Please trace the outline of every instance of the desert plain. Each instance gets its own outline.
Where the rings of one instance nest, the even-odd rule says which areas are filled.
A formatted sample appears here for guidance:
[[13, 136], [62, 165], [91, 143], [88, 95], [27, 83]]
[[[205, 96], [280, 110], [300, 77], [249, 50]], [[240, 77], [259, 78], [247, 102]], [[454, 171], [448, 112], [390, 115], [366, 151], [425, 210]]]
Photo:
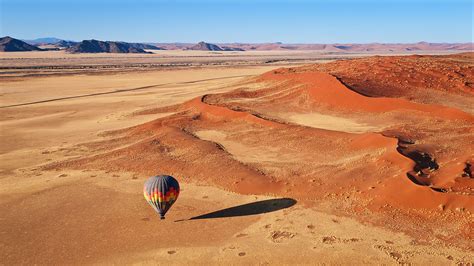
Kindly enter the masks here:
[[[425, 55], [326, 54], [289, 51], [219, 53], [196, 51], [162, 51], [151, 55], [67, 54], [61, 51], [0, 53], [0, 94], [0, 264], [259, 264], [468, 264], [474, 262], [474, 179], [472, 173], [474, 158], [474, 58], [472, 53]], [[180, 196], [163, 221], [143, 199], [142, 189], [145, 179], [155, 174], [171, 174], [182, 184]]]

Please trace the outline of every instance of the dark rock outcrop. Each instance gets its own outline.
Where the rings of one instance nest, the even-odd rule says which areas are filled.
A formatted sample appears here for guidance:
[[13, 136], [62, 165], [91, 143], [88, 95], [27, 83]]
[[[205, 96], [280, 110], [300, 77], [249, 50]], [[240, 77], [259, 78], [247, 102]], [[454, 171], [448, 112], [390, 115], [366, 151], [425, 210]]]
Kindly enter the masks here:
[[203, 42], [199, 42], [199, 43], [186, 49], [187, 50], [192, 50], [209, 51], [225, 51], [219, 46], [214, 44]]
[[101, 41], [95, 40], [85, 40], [77, 44], [66, 49], [69, 53], [149, 53], [135, 44], [123, 42]]
[[7, 52], [28, 51], [41, 51], [43, 50], [35, 46], [29, 44], [23, 41], [7, 36], [6, 37], [0, 38], [0, 51]]
[[73, 46], [77, 44], [78, 44], [78, 42], [62, 40], [54, 44], [56, 47], [63, 48], [68, 48]]

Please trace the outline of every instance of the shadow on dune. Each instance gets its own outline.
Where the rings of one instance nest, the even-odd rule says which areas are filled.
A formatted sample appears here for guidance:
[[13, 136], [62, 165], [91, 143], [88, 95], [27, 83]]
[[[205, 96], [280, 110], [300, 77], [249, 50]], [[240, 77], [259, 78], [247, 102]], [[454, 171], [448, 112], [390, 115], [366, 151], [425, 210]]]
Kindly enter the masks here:
[[228, 208], [205, 214], [193, 217], [188, 219], [178, 220], [175, 222], [190, 220], [208, 219], [244, 216], [254, 215], [277, 211], [283, 209], [288, 208], [296, 204], [297, 202], [296, 200], [289, 198], [281, 198], [279, 199], [274, 199], [266, 200], [250, 203]]

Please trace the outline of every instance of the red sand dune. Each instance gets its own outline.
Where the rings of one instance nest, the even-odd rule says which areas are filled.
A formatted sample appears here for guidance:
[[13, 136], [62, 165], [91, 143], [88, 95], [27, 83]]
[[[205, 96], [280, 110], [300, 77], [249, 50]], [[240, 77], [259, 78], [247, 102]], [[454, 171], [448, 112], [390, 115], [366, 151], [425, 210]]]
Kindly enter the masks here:
[[474, 93], [474, 52], [442, 56], [421, 56], [417, 55], [402, 57], [372, 57], [350, 60], [341, 60], [325, 64], [316, 65], [308, 67], [308, 71], [317, 70], [329, 73], [335, 76], [352, 89], [364, 95], [374, 97], [402, 97], [416, 102], [434, 104], [441, 104], [458, 108], [473, 113], [474, 102], [472, 97]]
[[[431, 230], [435, 238], [439, 227], [451, 234], [443, 239], [459, 245], [467, 245], [474, 236], [470, 226], [470, 213], [474, 212], [474, 182], [470, 166], [474, 160], [474, 115], [456, 108], [456, 96], [466, 95], [468, 101], [472, 101], [471, 81], [473, 77], [472, 66], [460, 57], [432, 57], [376, 57], [297, 68], [275, 70], [248, 81], [229, 93], [206, 95], [166, 109], [177, 113], [135, 127], [107, 133], [103, 142], [82, 144], [95, 156], [47, 165], [47, 169], [66, 167], [133, 171], [151, 175], [157, 169], [181, 177], [186, 181], [215, 185], [238, 192], [250, 194], [268, 194], [293, 197], [307, 204], [328, 204], [341, 213], [414, 234]], [[453, 102], [444, 105], [420, 103], [421, 90], [442, 91]], [[295, 115], [331, 117], [340, 124], [318, 128], [317, 124], [309, 126], [302, 120], [294, 119]], [[356, 133], [343, 128], [352, 123], [366, 130]], [[416, 83], [419, 78], [430, 81], [431, 86], [426, 88]], [[404, 73], [411, 68], [413, 77], [408, 78], [391, 73]], [[446, 222], [466, 230], [445, 229]], [[454, 79], [437, 73], [452, 73], [460, 73]], [[249, 84], [258, 84], [260, 89], [248, 89]], [[359, 90], [365, 94], [384, 97], [370, 97], [359, 94]], [[143, 112], [150, 113], [164, 111], [156, 109]], [[346, 87], [338, 78], [352, 87]]]
[[315, 71], [304, 73], [292, 73], [290, 69], [283, 69], [274, 71], [263, 75], [260, 81], [270, 80], [283, 81], [288, 81], [292, 83], [298, 83], [307, 85], [307, 91], [311, 98], [314, 102], [326, 104], [342, 110], [374, 112], [378, 113], [383, 112], [387, 112], [399, 109], [406, 109], [414, 111], [418, 111], [444, 118], [466, 119], [473, 122], [473, 116], [456, 109], [433, 105], [421, 105], [403, 99], [385, 98], [370, 98], [349, 90], [333, 76], [323, 73]]

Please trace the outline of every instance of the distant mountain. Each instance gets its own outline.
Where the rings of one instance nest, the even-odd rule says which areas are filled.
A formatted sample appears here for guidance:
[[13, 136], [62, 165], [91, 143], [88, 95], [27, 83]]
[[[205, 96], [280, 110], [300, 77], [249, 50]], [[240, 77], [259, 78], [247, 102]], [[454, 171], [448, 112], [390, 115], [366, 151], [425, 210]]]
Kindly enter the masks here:
[[64, 40], [58, 38], [52, 37], [46, 37], [44, 38], [39, 38], [32, 40], [22, 40], [25, 42], [29, 44], [34, 45], [46, 50], [59, 50], [70, 47], [78, 43], [74, 41]]
[[55, 46], [59, 48], [68, 48], [73, 46], [77, 44], [78, 44], [78, 42], [70, 41], [61, 40], [58, 42], [54, 43]]
[[122, 42], [104, 41], [92, 40], [83, 40], [83, 41], [66, 49], [67, 52], [74, 53], [149, 53], [135, 44], [128, 43]]
[[162, 47], [158, 47], [154, 45], [141, 43], [129, 43], [132, 47], [145, 50], [167, 50], [163, 48]]
[[192, 50], [209, 51], [225, 51], [219, 46], [214, 44], [208, 43], [202, 41], [197, 44], [187, 48], [186, 50]]
[[215, 44], [208, 43], [204, 42], [198, 42], [200, 43], [191, 46], [183, 47], [185, 51], [186, 50], [191, 50], [210, 51], [244, 51], [244, 49], [242, 48], [236, 47], [222, 46], [222, 47]]
[[58, 38], [52, 37], [46, 37], [44, 38], [39, 38], [31, 40], [22, 40], [25, 41], [27, 43], [34, 45], [42, 45], [51, 44], [55, 44], [63, 40]]
[[[40, 46], [47, 46], [52, 45], [57, 48], [68, 48], [78, 44], [79, 42], [72, 41], [68, 40], [63, 40], [58, 38], [52, 37], [48, 37], [44, 38], [39, 38], [32, 40], [23, 40], [26, 42], [33, 45]], [[131, 47], [144, 50], [146, 49], [153, 50], [165, 50], [164, 48], [158, 47], [154, 45], [141, 43], [128, 43]], [[113, 42], [108, 42], [111, 43]], [[48, 48], [51, 49], [53, 48]]]
[[242, 48], [234, 47], [222, 46], [221, 48], [225, 51], [246, 51]]
[[0, 38], [0, 51], [8, 52], [25, 51], [41, 51], [43, 50], [35, 46], [29, 44], [23, 41], [7, 36], [5, 37]]
[[165, 50], [184, 50], [188, 48], [189, 47], [193, 46], [195, 44], [185, 43], [181, 43], [175, 42], [177, 43], [154, 43], [155, 46], [160, 47]]

